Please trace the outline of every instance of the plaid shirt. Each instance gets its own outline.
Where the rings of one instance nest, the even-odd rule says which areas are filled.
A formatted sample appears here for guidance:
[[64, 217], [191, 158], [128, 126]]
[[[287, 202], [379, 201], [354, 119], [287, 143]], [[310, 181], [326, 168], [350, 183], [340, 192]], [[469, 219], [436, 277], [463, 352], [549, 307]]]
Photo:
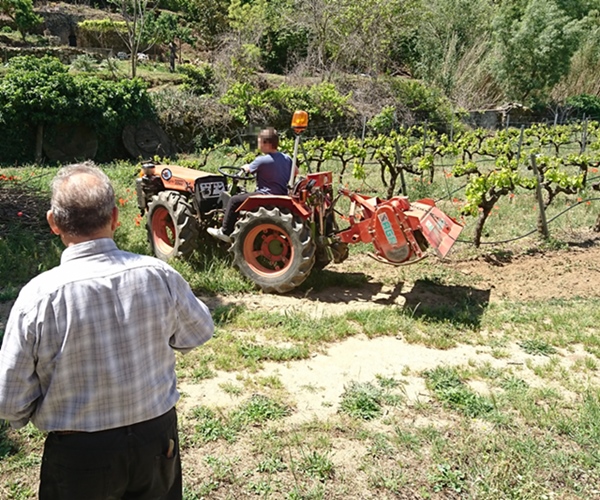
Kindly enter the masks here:
[[48, 431], [67, 430], [92, 432], [133, 424], [160, 416], [172, 408], [179, 399], [176, 383], [174, 350], [186, 352], [210, 340], [214, 327], [208, 308], [194, 296], [188, 284], [173, 268], [155, 258], [133, 254], [119, 250], [111, 239], [98, 239], [70, 246], [63, 252], [59, 266], [36, 277], [23, 288], [10, 313], [0, 354], [0, 418], [9, 420], [14, 427], [20, 428], [30, 420], [40, 429]]

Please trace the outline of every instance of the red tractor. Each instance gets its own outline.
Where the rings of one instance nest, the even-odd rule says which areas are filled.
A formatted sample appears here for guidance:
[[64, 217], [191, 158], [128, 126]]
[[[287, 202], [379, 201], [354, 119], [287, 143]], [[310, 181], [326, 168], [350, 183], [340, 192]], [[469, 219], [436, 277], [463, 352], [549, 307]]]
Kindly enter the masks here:
[[[293, 180], [287, 196], [252, 195], [241, 206], [229, 250], [239, 271], [266, 292], [285, 293], [300, 285], [314, 268], [322, 269], [331, 262], [341, 263], [348, 257], [348, 244], [361, 242], [372, 243], [376, 252], [370, 256], [381, 262], [398, 265], [414, 262], [423, 258], [428, 247], [432, 247], [439, 257], [446, 257], [463, 227], [438, 209], [430, 198], [411, 203], [404, 195], [382, 200], [376, 197], [366, 197], [342, 187], [334, 192], [332, 172], [317, 172]], [[136, 182], [138, 204], [142, 214], [147, 214], [149, 239], [155, 255], [164, 260], [190, 254], [197, 245], [200, 235], [209, 227], [218, 227], [229, 196], [245, 188], [242, 183], [250, 179], [239, 167], [219, 167], [220, 175], [172, 165], [156, 165], [149, 163], [142, 166], [142, 175]], [[350, 201], [345, 227], [340, 229], [336, 217], [339, 213], [335, 206], [342, 197]], [[296, 157], [300, 127], [293, 127], [297, 133], [294, 161]]]

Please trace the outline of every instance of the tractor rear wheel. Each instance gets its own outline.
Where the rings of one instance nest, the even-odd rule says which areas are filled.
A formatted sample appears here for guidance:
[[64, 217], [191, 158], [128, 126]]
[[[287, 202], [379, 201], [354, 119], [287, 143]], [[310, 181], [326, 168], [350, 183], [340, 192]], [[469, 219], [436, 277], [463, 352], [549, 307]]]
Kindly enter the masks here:
[[198, 225], [194, 215], [194, 210], [191, 204], [183, 194], [173, 191], [162, 191], [153, 196], [148, 206], [148, 230], [149, 240], [155, 256], [162, 260], [167, 261], [174, 257], [190, 255], [198, 244]]
[[230, 249], [233, 255], [233, 262], [243, 275], [250, 279], [265, 292], [285, 293], [300, 285], [309, 275], [315, 260], [315, 247], [308, 224], [290, 213], [278, 208], [259, 207], [257, 210], [245, 213], [238, 222], [231, 236], [233, 242]]

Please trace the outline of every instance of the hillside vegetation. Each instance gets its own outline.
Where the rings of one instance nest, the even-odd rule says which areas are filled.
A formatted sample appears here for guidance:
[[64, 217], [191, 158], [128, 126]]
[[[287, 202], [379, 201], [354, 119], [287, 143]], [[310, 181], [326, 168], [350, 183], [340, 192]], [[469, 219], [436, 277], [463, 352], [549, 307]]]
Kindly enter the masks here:
[[[287, 129], [290, 111], [298, 107], [309, 108], [312, 134], [331, 137], [337, 134], [364, 133], [368, 123], [384, 112], [393, 114], [395, 126], [426, 122], [446, 132], [469, 110], [493, 108], [511, 101], [533, 110], [520, 120], [596, 118], [600, 115], [600, 0], [479, 0], [372, 0], [365, 2], [322, 0], [232, 1], [162, 0], [154, 5], [146, 0], [117, 0], [93, 2], [89, 5], [61, 3], [0, 2], [0, 41], [9, 73], [14, 56], [57, 56], [73, 76], [85, 81], [106, 80], [119, 81], [139, 76], [150, 91], [152, 107], [136, 110], [120, 105], [110, 111], [114, 131], [100, 134], [97, 160], [133, 155], [120, 147], [109, 148], [125, 126], [147, 118], [158, 122], [168, 134], [170, 143], [162, 153], [194, 153], [227, 139], [239, 141], [266, 122]], [[14, 163], [41, 160], [44, 135], [64, 135], [54, 127], [83, 121], [99, 129], [107, 125], [90, 111], [91, 122], [68, 105], [78, 100], [64, 88], [49, 96], [48, 106], [36, 109], [45, 119], [32, 122], [28, 115], [32, 111], [13, 91], [14, 87], [4, 82], [0, 85], [0, 130], [20, 144], [0, 153], [0, 161]], [[62, 99], [66, 102], [57, 116], [53, 103]], [[29, 82], [35, 95], [39, 83]]]

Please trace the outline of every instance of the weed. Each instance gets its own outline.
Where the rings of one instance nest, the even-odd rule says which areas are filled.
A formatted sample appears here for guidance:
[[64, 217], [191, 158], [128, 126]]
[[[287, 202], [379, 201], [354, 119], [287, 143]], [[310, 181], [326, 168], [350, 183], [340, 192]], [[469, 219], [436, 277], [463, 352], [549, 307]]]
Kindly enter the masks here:
[[318, 392], [324, 390], [324, 388], [316, 385], [314, 384], [306, 384], [299, 387], [301, 388], [301, 389], [309, 393], [313, 393], [313, 394]]
[[288, 467], [286, 463], [278, 456], [269, 456], [263, 460], [258, 463], [257, 468], [257, 472], [262, 473], [268, 473], [272, 474], [286, 470]]
[[243, 392], [243, 388], [240, 387], [230, 382], [226, 382], [219, 384], [219, 386], [224, 392], [233, 396], [239, 396], [244, 393]]
[[283, 389], [284, 385], [279, 377], [275, 375], [263, 377], [257, 377], [256, 380], [257, 385], [264, 388], [277, 389]]
[[298, 468], [308, 475], [321, 481], [324, 481], [334, 476], [334, 465], [328, 454], [322, 454], [315, 451], [313, 451], [307, 454], [303, 454]]
[[421, 440], [419, 436], [409, 431], [403, 429], [399, 427], [394, 427], [394, 433], [393, 440], [395, 444], [401, 447], [405, 448], [410, 451], [416, 452], [421, 449]]
[[219, 482], [232, 483], [236, 482], [236, 478], [234, 466], [240, 459], [236, 457], [232, 458], [221, 458], [210, 455], [203, 458], [207, 465], [211, 467], [212, 471], [212, 479]]
[[517, 392], [526, 391], [530, 386], [522, 379], [513, 376], [509, 376], [511, 377], [504, 378], [501, 382], [500, 386], [507, 391], [519, 391]]
[[0, 424], [0, 460], [1, 460], [13, 453], [17, 451], [16, 446], [11, 439], [7, 435], [8, 428], [8, 424], [3, 420]]
[[384, 471], [377, 468], [374, 474], [370, 474], [369, 479], [371, 486], [377, 489], [390, 491], [392, 493], [400, 495], [406, 483], [406, 480], [401, 470], [393, 469], [390, 471]]
[[375, 375], [377, 381], [380, 386], [381, 387], [385, 389], [385, 388], [392, 389], [397, 387], [402, 383], [392, 377], [386, 377], [382, 375], [378, 374]]
[[232, 442], [236, 439], [236, 434], [234, 429], [221, 419], [216, 416], [214, 411], [207, 407], [203, 406], [198, 406], [192, 410], [193, 417], [199, 421], [194, 426], [194, 435], [191, 441], [207, 442], [222, 439]]
[[259, 394], [255, 394], [247, 401], [231, 413], [230, 417], [233, 424], [238, 428], [253, 424], [262, 423], [266, 421], [279, 419], [288, 415], [290, 411], [287, 407], [265, 396]]
[[378, 433], [373, 436], [372, 443], [368, 450], [369, 455], [373, 457], [378, 457], [393, 456], [394, 448], [391, 446], [389, 438], [384, 434]]
[[310, 353], [306, 346], [295, 346], [288, 348], [272, 346], [267, 346], [250, 343], [249, 342], [238, 345], [238, 352], [242, 357], [258, 361], [262, 360], [277, 361], [287, 361], [308, 358]]
[[208, 379], [212, 378], [216, 376], [215, 372], [213, 371], [205, 365], [203, 365], [193, 370], [192, 375], [192, 379], [196, 382], [201, 380]]
[[534, 355], [540, 355], [549, 356], [552, 354], [556, 353], [556, 349], [552, 346], [548, 344], [545, 340], [537, 339], [530, 339], [522, 341], [519, 345], [527, 354]]
[[382, 399], [383, 393], [381, 389], [368, 382], [364, 383], [358, 383], [353, 381], [345, 388], [341, 398], [340, 411], [356, 418], [367, 420], [371, 420], [381, 415], [382, 411]]
[[25, 500], [33, 498], [35, 494], [29, 485], [25, 484], [21, 481], [12, 481], [7, 484], [8, 499], [13, 500]]
[[433, 483], [434, 491], [439, 492], [447, 488], [459, 493], [463, 492], [465, 485], [465, 474], [459, 469], [453, 467], [448, 464], [441, 464], [437, 466], [436, 471], [430, 475], [430, 481]]
[[273, 490], [273, 488], [270, 481], [265, 480], [261, 480], [256, 482], [250, 481], [247, 486], [247, 489], [249, 493], [256, 495], [268, 496]]
[[463, 383], [458, 374], [455, 368], [438, 367], [433, 370], [425, 372], [426, 382], [428, 386], [440, 400], [452, 408], [461, 412], [470, 417], [483, 417], [491, 413], [495, 406], [486, 398], [475, 393]]

